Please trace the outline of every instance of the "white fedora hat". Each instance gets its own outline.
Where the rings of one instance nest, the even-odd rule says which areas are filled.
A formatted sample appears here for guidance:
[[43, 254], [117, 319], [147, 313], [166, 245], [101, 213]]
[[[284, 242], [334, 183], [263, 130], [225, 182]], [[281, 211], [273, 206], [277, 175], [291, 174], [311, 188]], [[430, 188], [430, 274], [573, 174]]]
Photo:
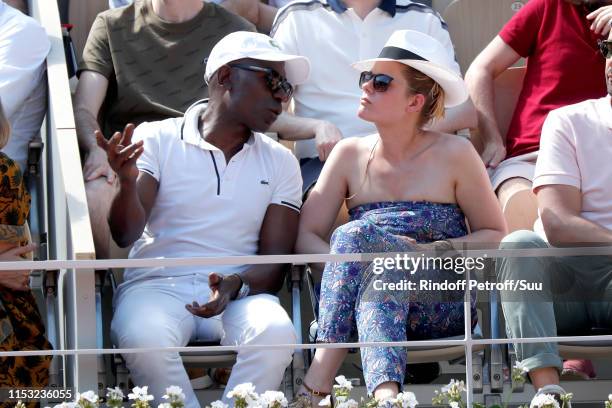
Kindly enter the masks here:
[[456, 64], [448, 51], [439, 41], [424, 33], [412, 30], [398, 30], [392, 34], [377, 58], [356, 62], [351, 66], [360, 71], [369, 71], [377, 61], [396, 61], [412, 67], [433, 79], [442, 87], [445, 93], [445, 107], [452, 107], [462, 104], [468, 97], [467, 88], [462, 78], [453, 68]]
[[309, 61], [306, 57], [287, 54], [282, 51], [280, 47], [273, 39], [266, 35], [252, 32], [239, 31], [228, 34], [215, 45], [206, 61], [205, 78], [207, 84], [213, 75], [221, 66], [240, 59], [247, 58], [266, 61], [281, 62], [285, 62], [285, 74], [287, 79], [291, 84], [296, 85], [302, 84], [307, 80], [310, 70], [310, 65]]

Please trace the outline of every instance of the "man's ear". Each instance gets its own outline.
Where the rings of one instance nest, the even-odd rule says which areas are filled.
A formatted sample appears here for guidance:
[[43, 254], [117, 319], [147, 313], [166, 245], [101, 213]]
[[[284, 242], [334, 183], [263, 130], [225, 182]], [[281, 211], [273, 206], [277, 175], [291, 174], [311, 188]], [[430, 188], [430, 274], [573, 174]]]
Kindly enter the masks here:
[[232, 81], [233, 77], [231, 68], [229, 66], [225, 65], [218, 69], [216, 77], [218, 85], [229, 91], [232, 87]]
[[422, 94], [415, 94], [408, 97], [410, 98], [406, 108], [406, 112], [420, 112], [423, 108], [426, 99], [424, 95]]

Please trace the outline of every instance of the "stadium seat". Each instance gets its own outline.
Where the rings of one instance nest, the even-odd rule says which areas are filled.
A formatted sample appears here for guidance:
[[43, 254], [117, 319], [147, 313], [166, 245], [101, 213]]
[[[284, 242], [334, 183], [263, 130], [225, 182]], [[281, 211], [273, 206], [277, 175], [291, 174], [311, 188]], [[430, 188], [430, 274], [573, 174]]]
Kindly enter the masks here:
[[455, 0], [444, 9], [443, 17], [447, 24], [454, 45], [457, 58], [463, 74], [474, 59], [480, 52], [497, 34], [503, 26], [528, 0]]

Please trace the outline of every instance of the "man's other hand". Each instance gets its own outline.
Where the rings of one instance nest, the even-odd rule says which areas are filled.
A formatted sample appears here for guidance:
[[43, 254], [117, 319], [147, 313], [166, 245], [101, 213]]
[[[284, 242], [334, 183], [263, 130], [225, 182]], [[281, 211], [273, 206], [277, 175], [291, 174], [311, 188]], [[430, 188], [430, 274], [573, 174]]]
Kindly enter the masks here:
[[113, 183], [115, 178], [115, 174], [111, 168], [108, 161], [107, 156], [104, 150], [98, 147], [94, 147], [87, 155], [83, 167], [83, 174], [85, 181], [91, 181], [104, 176], [109, 184]]
[[315, 141], [320, 160], [324, 161], [328, 158], [330, 153], [333, 148], [343, 137], [341, 131], [332, 123], [325, 121], [321, 121], [315, 128]]
[[499, 163], [505, 159], [507, 152], [505, 147], [502, 142], [493, 141], [489, 140], [484, 147], [481, 157], [484, 163], [487, 168], [496, 168], [499, 164]]
[[236, 297], [240, 288], [242, 283], [239, 277], [235, 275], [224, 276], [216, 273], [211, 273], [209, 276], [209, 286], [212, 292], [208, 302], [200, 306], [195, 300], [191, 305], [186, 305], [187, 310], [193, 314], [200, 317], [209, 318], [221, 314], [225, 309], [230, 301]]
[[599, 34], [603, 36], [607, 36], [611, 30], [612, 18], [612, 5], [608, 6], [603, 6], [588, 15], [587, 14], [587, 19], [592, 22], [590, 28], [594, 33]]

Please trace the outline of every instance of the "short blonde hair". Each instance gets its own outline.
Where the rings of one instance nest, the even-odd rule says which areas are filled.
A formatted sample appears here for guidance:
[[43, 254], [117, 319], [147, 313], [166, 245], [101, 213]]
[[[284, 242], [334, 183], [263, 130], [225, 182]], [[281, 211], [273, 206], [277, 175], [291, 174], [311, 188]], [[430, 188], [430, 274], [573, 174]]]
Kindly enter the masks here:
[[445, 95], [443, 88], [431, 78], [423, 73], [409, 66], [404, 65], [404, 76], [409, 84], [409, 92], [425, 95], [425, 102], [419, 118], [418, 125], [421, 128], [434, 119], [443, 119], [445, 111], [444, 103]]
[[3, 109], [1, 99], [0, 102], [0, 149], [4, 148], [8, 142], [11, 131], [10, 124], [5, 114]]

